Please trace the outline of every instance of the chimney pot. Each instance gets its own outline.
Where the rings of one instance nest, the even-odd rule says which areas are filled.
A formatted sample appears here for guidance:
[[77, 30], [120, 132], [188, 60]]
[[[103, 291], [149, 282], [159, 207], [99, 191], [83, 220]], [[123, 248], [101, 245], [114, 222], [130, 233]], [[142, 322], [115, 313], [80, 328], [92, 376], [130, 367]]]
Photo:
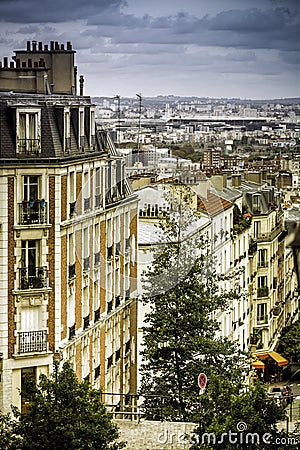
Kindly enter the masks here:
[[54, 41], [50, 41], [50, 48], [52, 52], [54, 49]]
[[29, 41], [27, 41], [27, 51], [31, 51], [31, 42]]
[[62, 42], [61, 46], [61, 50], [64, 50], [64, 44]]
[[8, 66], [8, 57], [4, 57], [4, 61], [3, 59], [4, 63], [4, 68], [7, 68]]
[[70, 51], [72, 50], [72, 46], [70, 41], [68, 41], [67, 44], [67, 50]]
[[48, 52], [48, 46], [46, 43], [44, 46], [44, 51], [47, 52]]
[[40, 43], [39, 41], [38, 46], [39, 51], [42, 51], [43, 49], [43, 45], [41, 41]]
[[13, 69], [14, 67], [14, 63], [12, 60], [10, 63], [10, 68]]
[[37, 42], [36, 41], [32, 41], [32, 50], [35, 52], [37, 49]]
[[59, 50], [59, 45], [58, 41], [55, 41], [55, 50]]

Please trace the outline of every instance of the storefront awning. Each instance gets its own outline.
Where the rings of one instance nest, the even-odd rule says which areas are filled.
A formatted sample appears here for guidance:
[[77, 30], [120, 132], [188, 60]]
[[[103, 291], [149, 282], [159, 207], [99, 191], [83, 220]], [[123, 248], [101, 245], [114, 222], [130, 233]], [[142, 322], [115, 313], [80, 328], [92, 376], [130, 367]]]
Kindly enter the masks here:
[[283, 357], [278, 353], [274, 351], [267, 351], [269, 352], [255, 353], [252, 355], [256, 358], [263, 359], [270, 357], [279, 365], [277, 366], [284, 366], [289, 364], [289, 361]]
[[288, 360], [283, 357], [279, 354], [277, 352], [271, 351], [272, 352], [268, 352], [270, 357], [276, 361], [279, 366], [284, 366], [289, 364]]
[[264, 369], [265, 365], [263, 362], [257, 359], [258, 360], [256, 360], [252, 363], [252, 367], [256, 369]]

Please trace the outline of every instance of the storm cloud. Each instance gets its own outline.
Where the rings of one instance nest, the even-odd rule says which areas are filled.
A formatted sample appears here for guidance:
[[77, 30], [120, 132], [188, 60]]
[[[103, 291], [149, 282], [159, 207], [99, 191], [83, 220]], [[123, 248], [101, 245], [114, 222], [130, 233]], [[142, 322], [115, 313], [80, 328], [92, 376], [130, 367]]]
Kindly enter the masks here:
[[11, 55], [14, 49], [24, 48], [27, 40], [47, 41], [54, 40], [62, 42], [72, 41], [80, 71], [85, 74], [87, 95], [112, 95], [117, 92], [125, 96], [134, 96], [136, 91], [149, 95], [165, 94], [219, 96], [257, 98], [299, 96], [300, 40], [300, 2], [292, 0], [209, 0], [188, 0], [184, 2], [171, 0], [144, 2], [140, 0], [63, 0], [44, 0], [42, 4], [35, 0], [0, 0], [1, 9], [0, 22], [0, 50], [3, 56]]

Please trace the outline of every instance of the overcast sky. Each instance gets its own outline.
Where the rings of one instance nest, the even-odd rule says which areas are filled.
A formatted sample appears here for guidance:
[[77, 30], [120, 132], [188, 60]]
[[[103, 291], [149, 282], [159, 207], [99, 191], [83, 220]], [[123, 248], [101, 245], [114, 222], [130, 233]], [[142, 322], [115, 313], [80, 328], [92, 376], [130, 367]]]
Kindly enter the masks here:
[[300, 0], [0, 0], [0, 57], [11, 56], [14, 49], [26, 49], [26, 40], [42, 41], [45, 45], [52, 40], [64, 43], [71, 41], [76, 54], [76, 63], [79, 75], [85, 75], [85, 95], [112, 96], [116, 95], [134, 97], [138, 92], [145, 96], [168, 95], [220, 97], [267, 98], [300, 97]]

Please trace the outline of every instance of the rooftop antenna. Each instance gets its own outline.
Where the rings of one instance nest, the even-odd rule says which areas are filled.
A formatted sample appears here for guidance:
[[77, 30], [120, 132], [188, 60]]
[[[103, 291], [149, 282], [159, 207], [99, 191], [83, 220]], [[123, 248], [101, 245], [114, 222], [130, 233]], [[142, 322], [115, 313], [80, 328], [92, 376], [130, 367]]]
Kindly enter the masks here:
[[141, 123], [141, 119], [142, 101], [142, 94], [140, 93], [135, 95], [139, 98], [139, 107], [138, 124], [138, 136], [137, 143], [138, 161], [139, 161], [140, 142], [140, 137]]

